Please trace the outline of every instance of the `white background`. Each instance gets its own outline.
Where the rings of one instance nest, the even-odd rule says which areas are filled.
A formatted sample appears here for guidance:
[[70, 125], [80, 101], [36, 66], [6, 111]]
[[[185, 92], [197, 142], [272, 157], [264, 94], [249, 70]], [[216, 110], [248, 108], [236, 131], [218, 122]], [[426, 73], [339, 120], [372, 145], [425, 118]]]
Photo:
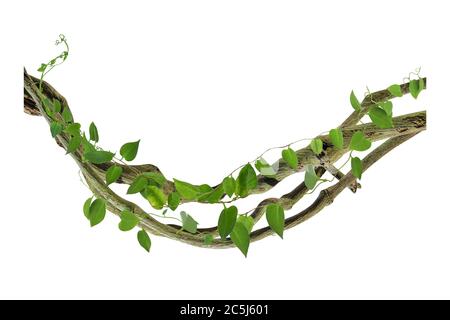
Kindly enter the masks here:
[[[450, 298], [450, 218], [447, 204], [448, 158], [447, 133], [448, 123], [449, 51], [447, 45], [450, 26], [444, 1], [126, 1], [60, 2], [62, 1], [6, 1], [1, 7], [2, 64], [1, 167], [2, 173], [0, 223], [0, 298], [151, 298], [155, 299], [196, 298], [277, 298]], [[118, 218], [109, 214], [101, 225], [90, 229], [80, 207], [90, 193], [80, 181], [76, 165], [52, 140], [44, 120], [23, 114], [22, 66], [35, 75], [38, 66], [60, 51], [52, 45], [59, 33], [65, 33], [72, 49], [66, 63], [49, 74], [48, 79], [68, 100], [76, 118], [86, 127], [93, 119], [99, 127], [101, 146], [117, 151], [124, 142], [142, 139], [136, 163], [156, 163], [167, 176], [198, 183], [215, 184], [236, 167], [255, 158], [262, 150], [301, 138], [307, 138], [338, 125], [351, 111], [347, 98], [352, 89], [362, 98], [366, 85], [374, 91], [398, 82], [420, 65], [430, 87], [415, 101], [410, 96], [394, 101], [395, 115], [428, 109], [428, 130], [390, 153], [363, 175], [363, 187], [356, 195], [346, 191], [316, 217], [286, 233], [284, 241], [274, 236], [251, 245], [247, 260], [235, 249], [213, 251], [197, 248], [154, 236], [150, 255], [140, 248], [133, 233], [123, 233], [117, 229]], [[216, 220], [221, 207], [187, 204], [184, 208], [206, 227]], [[279, 196], [302, 180], [303, 173], [291, 177], [267, 195]], [[239, 204], [242, 212], [249, 209], [266, 196], [253, 196]], [[314, 198], [309, 196], [291, 212], [297, 212]], [[277, 152], [267, 158], [275, 160]]]

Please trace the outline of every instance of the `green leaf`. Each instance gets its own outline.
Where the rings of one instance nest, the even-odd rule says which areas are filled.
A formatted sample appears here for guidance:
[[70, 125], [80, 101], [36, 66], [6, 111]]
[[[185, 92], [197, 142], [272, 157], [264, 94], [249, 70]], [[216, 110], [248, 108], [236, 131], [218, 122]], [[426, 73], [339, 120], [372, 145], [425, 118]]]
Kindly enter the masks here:
[[86, 218], [89, 220], [90, 216], [90, 208], [93, 197], [91, 197], [87, 199], [84, 203], [83, 208], [83, 212]]
[[55, 121], [53, 121], [50, 125], [50, 131], [53, 138], [54, 138], [63, 131], [63, 125]]
[[109, 185], [115, 182], [119, 179], [123, 172], [123, 168], [117, 165], [111, 165], [106, 172], [106, 184]]
[[54, 110], [56, 113], [60, 113], [62, 109], [62, 107], [60, 101], [54, 98], [53, 101]]
[[323, 151], [323, 143], [321, 139], [320, 138], [316, 138], [312, 140], [310, 144], [310, 147], [315, 154], [318, 155]]
[[424, 80], [421, 78], [417, 80], [411, 80], [409, 84], [409, 91], [412, 96], [416, 99], [418, 98], [418, 96], [420, 93], [424, 88]]
[[140, 245], [148, 252], [150, 251], [151, 245], [151, 240], [149, 236], [145, 230], [140, 230], [137, 234], [137, 238]]
[[218, 203], [223, 196], [224, 192], [223, 187], [221, 184], [214, 189], [208, 192], [203, 194], [198, 197], [198, 201], [202, 202], [213, 203]]
[[100, 164], [108, 162], [112, 160], [114, 156], [114, 154], [110, 152], [106, 151], [100, 151], [97, 150], [93, 151], [89, 151], [84, 153], [84, 158], [88, 161], [94, 164]]
[[239, 215], [237, 219], [237, 223], [240, 223], [244, 225], [248, 232], [250, 234], [252, 230], [255, 223], [254, 220], [251, 216], [243, 215]]
[[355, 111], [360, 111], [361, 109], [361, 107], [360, 103], [356, 97], [353, 90], [352, 89], [350, 96], [350, 101], [351, 105]]
[[139, 192], [146, 188], [148, 184], [148, 182], [147, 178], [141, 175], [137, 177], [136, 177], [132, 183], [129, 187], [127, 191], [127, 194], [134, 194]]
[[370, 118], [376, 126], [382, 129], [392, 128], [393, 126], [392, 120], [392, 116], [389, 116], [383, 108], [376, 106], [378, 107], [372, 107], [368, 113]]
[[153, 172], [146, 172], [141, 175], [143, 175], [150, 180], [154, 181], [157, 185], [161, 187], [162, 186], [166, 183], [167, 180], [166, 179], [161, 173]]
[[389, 117], [392, 117], [393, 113], [392, 111], [393, 109], [393, 103], [391, 101], [387, 101], [379, 104], [379, 108], [380, 106], [386, 113]]
[[45, 72], [46, 68], [47, 68], [47, 64], [41, 63], [40, 67], [36, 70], [41, 73]]
[[274, 176], [276, 173], [276, 171], [265, 159], [261, 158], [257, 160], [255, 164], [256, 169], [263, 175], [266, 176]]
[[157, 187], [155, 186], [148, 186], [146, 189], [146, 197], [150, 204], [153, 208], [159, 210], [163, 208], [166, 203], [167, 199], [167, 198], [163, 191]]
[[187, 231], [194, 234], [197, 232], [197, 227], [198, 223], [188, 214], [185, 212], [183, 211], [179, 214], [181, 215], [182, 223], [182, 228]]
[[199, 187], [186, 182], [175, 179], [174, 180], [174, 184], [176, 189], [183, 199], [188, 200], [192, 200], [196, 199], [200, 192], [199, 191]]
[[94, 145], [87, 139], [85, 134], [83, 132], [82, 138], [82, 142], [83, 152], [84, 154], [88, 152], [96, 151], [96, 149]]
[[212, 234], [206, 234], [204, 237], [204, 244], [207, 245], [211, 245], [213, 242], [214, 238]]
[[344, 145], [344, 141], [343, 134], [342, 130], [339, 128], [334, 129], [330, 130], [329, 134], [330, 140], [333, 145], [336, 149], [342, 149]]
[[359, 151], [363, 151], [368, 150], [371, 146], [371, 141], [366, 139], [364, 135], [361, 131], [356, 131], [358, 132], [353, 133], [350, 143], [349, 148], [352, 150]]
[[277, 204], [271, 204], [267, 206], [266, 211], [266, 218], [268, 223], [272, 230], [276, 233], [282, 238], [283, 238], [283, 234], [285, 222], [284, 208]]
[[99, 137], [98, 130], [94, 122], [92, 122], [89, 127], [89, 133], [91, 142], [92, 141], [97, 142], [99, 141]]
[[106, 203], [104, 199], [99, 198], [99, 199], [94, 200], [91, 205], [89, 211], [89, 218], [91, 227], [92, 227], [98, 224], [104, 220], [106, 213]]
[[352, 157], [351, 162], [351, 169], [352, 173], [356, 178], [361, 179], [362, 173], [362, 163], [359, 157]]
[[298, 164], [298, 159], [297, 155], [294, 150], [289, 147], [289, 148], [283, 150], [282, 153], [282, 157], [285, 162], [294, 170], [297, 170]]
[[74, 123], [67, 125], [64, 131], [72, 136], [81, 136], [80, 133], [81, 125], [78, 123]]
[[307, 188], [310, 190], [314, 189], [314, 188], [316, 184], [319, 179], [315, 171], [314, 166], [310, 165], [307, 165], [305, 172], [305, 177], [304, 181]]
[[133, 228], [137, 226], [140, 220], [139, 219], [136, 215], [131, 212], [127, 210], [125, 210], [121, 212], [120, 216], [121, 220], [119, 224], [119, 229], [122, 231], [129, 231], [133, 229]]
[[81, 144], [81, 139], [82, 139], [80, 135], [74, 135], [70, 140], [68, 145], [66, 154], [72, 153], [73, 152], [77, 150]]
[[223, 240], [231, 233], [235, 225], [237, 217], [238, 211], [236, 207], [235, 206], [231, 206], [231, 207], [223, 209], [219, 217], [218, 224], [218, 230], [219, 234]]
[[389, 86], [387, 89], [390, 93], [391, 94], [396, 97], [402, 97], [403, 95], [402, 90], [400, 85], [396, 84]]
[[44, 98], [42, 101], [43, 106], [45, 111], [49, 117], [53, 118], [54, 114], [54, 107], [52, 103], [48, 98]]
[[248, 231], [248, 230], [242, 223], [238, 222], [235, 225], [231, 234], [231, 239], [232, 241], [236, 246], [244, 255], [246, 258], [247, 256], [248, 250], [250, 242], [250, 237]]
[[120, 149], [120, 153], [123, 158], [128, 161], [130, 161], [134, 160], [137, 154], [139, 146], [140, 140], [136, 141], [127, 143], [123, 145]]
[[257, 187], [257, 177], [255, 172], [253, 168], [250, 164], [246, 164], [240, 171], [237, 180], [236, 194], [240, 196], [241, 197], [246, 197], [249, 193], [249, 191]]
[[168, 199], [168, 204], [169, 208], [174, 212], [179, 205], [181, 200], [178, 192], [173, 192], [169, 194]]
[[62, 116], [65, 123], [69, 123], [73, 122], [73, 117], [71, 112], [67, 106], [66, 105], [63, 109]]
[[231, 176], [229, 176], [224, 178], [222, 183], [224, 191], [228, 196], [228, 197], [232, 197], [236, 189], [236, 180]]

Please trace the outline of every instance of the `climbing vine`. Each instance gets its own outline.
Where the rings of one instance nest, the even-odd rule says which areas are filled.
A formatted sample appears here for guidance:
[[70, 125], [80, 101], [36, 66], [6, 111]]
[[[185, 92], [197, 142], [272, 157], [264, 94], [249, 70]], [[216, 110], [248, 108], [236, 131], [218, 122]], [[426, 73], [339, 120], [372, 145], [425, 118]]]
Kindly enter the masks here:
[[[64, 46], [63, 52], [39, 67], [40, 78], [36, 78], [25, 72], [25, 94], [24, 105], [26, 113], [44, 116], [49, 124], [51, 137], [75, 160], [92, 194], [83, 204], [83, 213], [92, 228], [105, 220], [107, 209], [120, 217], [118, 229], [126, 233], [138, 227], [137, 240], [146, 251], [150, 251], [151, 243], [149, 233], [167, 237], [201, 247], [220, 248], [235, 246], [247, 257], [250, 242], [274, 233], [282, 239], [285, 230], [304, 221], [332, 202], [335, 197], [346, 188], [356, 193], [364, 171], [389, 151], [426, 128], [426, 111], [394, 117], [392, 99], [409, 94], [416, 99], [426, 87], [426, 79], [420, 76], [420, 69], [408, 76], [402, 84], [393, 84], [383, 90], [371, 93], [368, 89], [361, 102], [351, 90], [349, 101], [353, 111], [341, 125], [307, 139], [300, 139], [282, 146], [269, 148], [254, 159], [235, 169], [216, 185], [196, 184], [177, 178], [169, 179], [154, 165], [132, 165], [139, 151], [140, 140], [125, 142], [117, 152], [100, 146], [100, 133], [95, 123], [91, 122], [85, 131], [80, 123], [76, 122], [65, 98], [45, 81], [45, 76], [57, 66], [65, 62], [69, 55], [68, 40], [61, 34], [55, 44]], [[279, 198], [268, 198], [247, 212], [241, 212], [234, 202], [239, 199], [268, 191], [288, 176], [304, 171], [304, 181], [293, 190]], [[180, 208], [187, 202], [221, 204], [222, 208], [217, 214], [217, 227], [199, 228], [199, 224], [194, 217]], [[297, 214], [286, 217], [285, 212], [292, 208], [303, 196], [313, 193], [323, 183], [333, 183], [335, 179], [339, 181], [320, 191], [319, 195], [312, 205]], [[138, 194], [147, 201], [151, 210], [143, 210], [135, 204], [124, 199], [111, 190], [111, 184], [128, 184], [127, 195]], [[355, 154], [369, 151], [374, 141], [386, 141], [362, 159]], [[277, 150], [281, 158], [271, 164], [265, 160], [266, 154]], [[268, 226], [255, 230], [255, 226], [264, 215]], [[338, 169], [333, 165], [347, 153], [347, 159]], [[341, 171], [350, 161], [350, 171], [345, 174]], [[323, 178], [325, 172], [331, 173], [332, 179]], [[365, 123], [361, 121], [365, 116], [371, 122]], [[300, 143], [306, 144], [301, 148], [297, 148]], [[160, 221], [174, 221], [166, 224]]]

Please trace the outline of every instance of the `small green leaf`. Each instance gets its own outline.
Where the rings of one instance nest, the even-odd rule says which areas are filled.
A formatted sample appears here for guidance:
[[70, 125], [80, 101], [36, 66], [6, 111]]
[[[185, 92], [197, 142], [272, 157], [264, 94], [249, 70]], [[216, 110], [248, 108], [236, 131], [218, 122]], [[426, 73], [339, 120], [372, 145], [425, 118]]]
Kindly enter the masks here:
[[402, 97], [403, 95], [402, 90], [400, 85], [396, 84], [390, 86], [386, 89], [394, 96], [397, 97]]
[[159, 210], [163, 208], [166, 203], [167, 199], [167, 198], [163, 191], [157, 187], [155, 186], [148, 186], [146, 189], [146, 197], [150, 204], [153, 208]]
[[323, 143], [321, 139], [320, 138], [316, 138], [312, 140], [310, 144], [310, 147], [315, 154], [318, 155], [323, 151]]
[[238, 222], [235, 225], [231, 234], [231, 239], [232, 241], [236, 246], [244, 255], [246, 258], [247, 256], [248, 250], [250, 242], [250, 237], [248, 231], [248, 230], [242, 223]]
[[198, 201], [202, 202], [213, 203], [218, 203], [223, 196], [224, 192], [223, 187], [221, 184], [214, 189], [208, 192], [203, 194], [198, 197]]
[[261, 158], [257, 160], [255, 164], [256, 169], [262, 174], [260, 175], [268, 176], [270, 177], [276, 175], [278, 168], [278, 162], [276, 169], [275, 167], [270, 165], [265, 159]]
[[78, 123], [72, 123], [68, 125], [67, 125], [64, 131], [72, 136], [81, 136], [80, 133], [81, 125]]
[[42, 63], [38, 69], [36, 70], [41, 73], [45, 72], [46, 68], [47, 68], [47, 64]]
[[285, 162], [294, 170], [297, 170], [298, 164], [298, 159], [297, 155], [294, 150], [289, 147], [289, 148], [283, 150], [282, 153], [282, 157]]
[[129, 187], [127, 191], [127, 194], [134, 194], [139, 192], [143, 190], [147, 187], [148, 183], [148, 182], [147, 178], [141, 175], [137, 177], [136, 177], [132, 183]]
[[266, 211], [266, 218], [268, 223], [272, 230], [276, 233], [282, 238], [283, 238], [283, 234], [285, 222], [284, 208], [277, 204], [271, 204], [267, 206]]
[[315, 186], [319, 178], [316, 173], [314, 168], [312, 165], [308, 165], [306, 168], [305, 173], [305, 177], [304, 181], [307, 188], [310, 190], [314, 189]]
[[99, 141], [99, 137], [98, 130], [94, 122], [92, 122], [89, 127], [89, 133], [91, 142], [92, 141], [97, 142]]
[[175, 179], [174, 178], [174, 183], [176, 189], [183, 199], [188, 200], [192, 200], [196, 199], [200, 192], [198, 186], [193, 185], [187, 182], [182, 181]]
[[54, 107], [52, 103], [48, 98], [44, 98], [42, 101], [43, 106], [45, 111], [49, 116], [49, 117], [53, 118], [54, 112]]
[[224, 178], [222, 183], [224, 191], [228, 196], [228, 197], [232, 197], [236, 189], [236, 180], [231, 176], [229, 176]]
[[392, 117], [393, 113], [393, 103], [391, 101], [387, 101], [379, 104], [379, 108], [380, 106], [386, 113], [389, 117]]
[[111, 165], [106, 172], [106, 184], [109, 185], [115, 182], [119, 179], [123, 172], [123, 168], [117, 165]]
[[50, 131], [53, 138], [54, 138], [63, 131], [63, 125], [55, 121], [53, 121], [50, 125]]
[[250, 234], [252, 230], [255, 223], [254, 220], [251, 216], [243, 215], [239, 215], [237, 219], [237, 223], [240, 223], [244, 225], [248, 232]]
[[91, 197], [87, 199], [84, 203], [83, 208], [83, 212], [86, 218], [89, 220], [90, 216], [90, 209], [91, 203], [93, 199], [93, 197]]
[[352, 157], [351, 162], [351, 169], [352, 173], [356, 178], [361, 179], [362, 173], [362, 161], [357, 157]]
[[218, 230], [219, 234], [223, 240], [231, 233], [235, 225], [237, 217], [238, 211], [236, 207], [235, 206], [231, 206], [231, 207], [223, 209], [219, 217], [218, 224]]
[[207, 245], [211, 245], [213, 242], [214, 238], [212, 234], [206, 234], [204, 237], [204, 244]]
[[123, 158], [128, 161], [130, 161], [134, 160], [137, 154], [139, 146], [140, 140], [136, 141], [127, 143], [123, 145], [120, 149], [120, 153]]
[[167, 180], [166, 179], [161, 173], [155, 172], [146, 172], [141, 175], [143, 175], [150, 180], [154, 181], [157, 185], [161, 187], [162, 186], [166, 183]]
[[77, 150], [81, 144], [81, 139], [82, 139], [80, 135], [74, 135], [70, 140], [68, 145], [66, 154], [72, 153], [73, 152]]
[[197, 227], [198, 223], [188, 214], [185, 212], [183, 211], [179, 214], [181, 215], [182, 223], [182, 228], [187, 231], [194, 234], [197, 232]]
[[169, 194], [168, 199], [168, 204], [169, 208], [174, 212], [179, 205], [181, 200], [178, 192], [173, 192]]
[[360, 111], [361, 109], [361, 107], [360, 103], [356, 97], [353, 90], [352, 89], [350, 96], [350, 101], [351, 105], [355, 111]]
[[138, 225], [139, 221], [139, 219], [136, 215], [131, 212], [127, 210], [125, 210], [121, 212], [120, 216], [121, 220], [119, 224], [119, 229], [122, 231], [129, 231], [131, 230]]
[[424, 88], [424, 82], [423, 78], [418, 79], [420, 80], [411, 80], [409, 84], [409, 91], [412, 96], [416, 99], [417, 99], [420, 93]]
[[100, 164], [111, 161], [114, 156], [114, 154], [110, 152], [106, 151], [100, 151], [97, 150], [93, 151], [89, 151], [84, 153], [84, 159], [94, 164]]
[[62, 116], [65, 123], [69, 123], [73, 122], [73, 117], [71, 112], [67, 106], [66, 105], [63, 109]]
[[383, 108], [376, 106], [378, 107], [372, 107], [368, 113], [370, 118], [376, 126], [382, 129], [392, 128], [393, 126], [392, 120], [392, 116], [389, 116]]
[[151, 240], [149, 236], [145, 230], [140, 230], [137, 234], [137, 238], [140, 245], [148, 252], [150, 251], [151, 245]]
[[96, 150], [95, 146], [87, 139], [85, 134], [83, 133], [82, 137], [82, 141], [83, 153], [91, 152]]
[[56, 113], [60, 113], [62, 109], [62, 107], [60, 101], [54, 98], [53, 101], [54, 110]]
[[255, 172], [253, 168], [250, 164], [246, 164], [240, 171], [237, 180], [236, 194], [240, 196], [241, 197], [246, 197], [249, 193], [249, 191], [257, 187], [257, 177]]
[[106, 213], [106, 203], [104, 199], [99, 198], [99, 199], [94, 200], [91, 205], [89, 211], [89, 218], [91, 227], [92, 227], [98, 224], [104, 220]]
[[358, 132], [353, 133], [350, 143], [349, 148], [352, 150], [359, 151], [363, 151], [368, 150], [371, 146], [371, 141], [366, 139], [364, 135], [361, 131], [356, 131]]
[[330, 130], [329, 134], [330, 140], [334, 147], [339, 150], [343, 148], [344, 144], [343, 132], [342, 131], [340, 128], [338, 128]]

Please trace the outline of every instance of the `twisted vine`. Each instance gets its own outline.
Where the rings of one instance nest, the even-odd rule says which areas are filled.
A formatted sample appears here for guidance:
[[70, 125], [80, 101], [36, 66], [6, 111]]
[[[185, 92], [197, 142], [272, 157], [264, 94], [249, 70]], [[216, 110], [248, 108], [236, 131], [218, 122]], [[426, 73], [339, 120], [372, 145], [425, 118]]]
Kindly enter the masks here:
[[[237, 246], [246, 256], [250, 242], [262, 239], [274, 233], [282, 237], [284, 230], [291, 228], [310, 218], [331, 203], [346, 187], [355, 193], [360, 186], [358, 181], [367, 169], [392, 149], [426, 129], [426, 111], [393, 117], [391, 99], [410, 93], [415, 99], [426, 87], [426, 78], [421, 78], [419, 72], [413, 73], [418, 79], [411, 79], [411, 73], [407, 82], [372, 93], [368, 90], [363, 101], [359, 102], [352, 90], [350, 103], [354, 110], [338, 127], [309, 139], [301, 139], [283, 146], [268, 149], [252, 161], [237, 168], [224, 178], [222, 182], [213, 187], [206, 185], [195, 185], [176, 179], [168, 180], [158, 167], [152, 164], [134, 165], [127, 163], [135, 158], [139, 145], [139, 141], [124, 144], [120, 150], [121, 158], [110, 152], [104, 150], [98, 146], [99, 136], [97, 128], [93, 122], [89, 127], [89, 137], [75, 121], [66, 99], [44, 80], [45, 75], [56, 66], [66, 61], [69, 51], [67, 40], [62, 34], [56, 44], [65, 44], [66, 50], [46, 64], [42, 64], [38, 70], [42, 74], [39, 78], [31, 76], [24, 70], [24, 111], [30, 115], [43, 116], [49, 124], [53, 139], [74, 159], [93, 194], [84, 204], [83, 210], [91, 225], [95, 226], [103, 220], [107, 209], [121, 218], [119, 228], [126, 232], [137, 226], [141, 227], [138, 236], [139, 243], [148, 251], [151, 244], [149, 233], [206, 248], [224, 248]], [[252, 210], [240, 214], [236, 206], [226, 206], [241, 198], [268, 191], [289, 176], [302, 171], [306, 173], [304, 181], [290, 192], [278, 198], [268, 198], [262, 201]], [[221, 203], [224, 208], [220, 214], [217, 226], [206, 228], [198, 228], [195, 219], [184, 211], [180, 213], [181, 219], [167, 215], [168, 208], [174, 211], [185, 202]], [[149, 212], [118, 195], [108, 186], [113, 183], [127, 184], [129, 193], [140, 193], [155, 210], [163, 210], [159, 213]], [[322, 183], [331, 183], [335, 180], [334, 184], [320, 191], [315, 201], [303, 211], [285, 218], [285, 211], [289, 210], [307, 194], [313, 193]], [[282, 148], [280, 159], [272, 164], [267, 163], [263, 157], [267, 152]], [[369, 150], [372, 142], [386, 140], [361, 160], [354, 153]], [[254, 225], [266, 214], [268, 226], [253, 230]], [[333, 165], [345, 155], [349, 154], [347, 161], [339, 169]], [[294, 150], [292, 146], [305, 140], [309, 140], [309, 145]], [[177, 224], [166, 224], [155, 218], [164, 218], [176, 220]], [[344, 175], [341, 171], [350, 160], [352, 169]], [[372, 122], [359, 124], [363, 116], [368, 116]], [[321, 178], [327, 171], [333, 176], [331, 180]]]

